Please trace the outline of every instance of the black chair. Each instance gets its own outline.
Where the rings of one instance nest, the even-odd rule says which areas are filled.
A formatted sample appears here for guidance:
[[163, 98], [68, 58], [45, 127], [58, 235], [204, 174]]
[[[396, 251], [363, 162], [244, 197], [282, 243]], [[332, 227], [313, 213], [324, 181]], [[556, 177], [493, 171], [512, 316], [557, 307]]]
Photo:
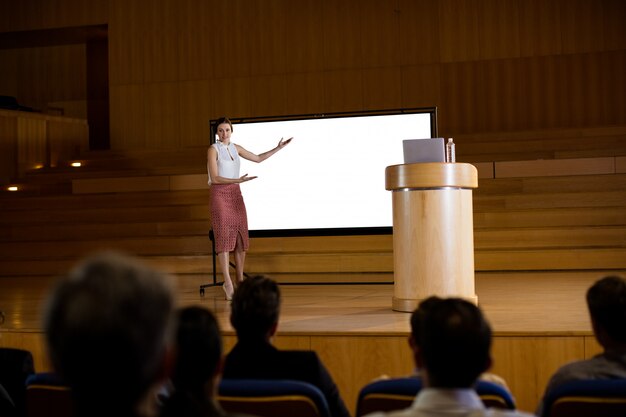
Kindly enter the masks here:
[[18, 414], [23, 415], [25, 411], [25, 383], [28, 377], [35, 373], [32, 353], [26, 350], [11, 348], [0, 348], [0, 384], [4, 389], [12, 401]]
[[329, 407], [323, 393], [315, 386], [306, 382], [290, 380], [262, 380], [240, 379], [225, 379], [220, 382], [218, 393], [218, 400], [225, 411], [255, 415], [261, 417], [330, 417]]
[[44, 373], [36, 373], [28, 377], [26, 384], [26, 417], [71, 417], [75, 414], [70, 387], [56, 374], [51, 372]]
[[[398, 410], [410, 407], [414, 400], [417, 394], [422, 389], [422, 382], [420, 378], [416, 377], [408, 377], [404, 378], [395, 378], [376, 381], [368, 384], [361, 389], [357, 401], [357, 405], [356, 416], [359, 417], [373, 412]], [[514, 400], [510, 393], [503, 386], [487, 381], [479, 381], [475, 387], [476, 391], [486, 407], [490, 407], [514, 410], [516, 408]]]
[[613, 417], [626, 417], [626, 379], [614, 379], [612, 380], [582, 380], [569, 382], [557, 387], [547, 394], [544, 404], [542, 417], [588, 417], [592, 416]]

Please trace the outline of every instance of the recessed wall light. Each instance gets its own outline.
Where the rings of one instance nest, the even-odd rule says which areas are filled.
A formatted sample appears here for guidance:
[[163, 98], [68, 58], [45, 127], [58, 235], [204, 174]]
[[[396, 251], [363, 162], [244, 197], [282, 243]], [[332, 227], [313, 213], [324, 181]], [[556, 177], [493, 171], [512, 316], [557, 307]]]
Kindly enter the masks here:
[[81, 167], [82, 165], [82, 163], [80, 162], [72, 162], [70, 165], [73, 167]]
[[17, 186], [11, 186], [7, 187], [7, 190], [10, 191], [18, 191], [19, 189], [19, 187]]

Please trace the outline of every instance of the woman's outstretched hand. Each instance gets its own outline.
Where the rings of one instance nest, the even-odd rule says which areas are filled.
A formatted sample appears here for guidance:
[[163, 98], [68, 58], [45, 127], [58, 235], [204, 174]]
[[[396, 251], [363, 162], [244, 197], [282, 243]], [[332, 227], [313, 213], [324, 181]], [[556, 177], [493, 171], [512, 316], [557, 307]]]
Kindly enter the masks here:
[[282, 148], [288, 144], [292, 141], [293, 137], [290, 138], [286, 140], [285, 141], [282, 137], [278, 144], [278, 148]]
[[244, 182], [252, 180], [257, 178], [257, 176], [248, 176], [248, 174], [245, 174], [239, 178], [240, 182]]

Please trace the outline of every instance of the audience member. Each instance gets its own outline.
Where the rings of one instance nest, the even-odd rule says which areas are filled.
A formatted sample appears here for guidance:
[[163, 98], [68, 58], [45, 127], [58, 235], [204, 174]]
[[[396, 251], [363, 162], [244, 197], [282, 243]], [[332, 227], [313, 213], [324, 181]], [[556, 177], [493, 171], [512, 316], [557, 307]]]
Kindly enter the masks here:
[[422, 378], [424, 388], [418, 394], [411, 407], [404, 410], [386, 413], [372, 413], [370, 417], [380, 416], [397, 417], [430, 417], [463, 416], [482, 417], [486, 416], [519, 417], [531, 415], [515, 411], [486, 408], [473, 388], [479, 376], [491, 367], [491, 329], [478, 307], [467, 301], [457, 298], [440, 299], [434, 296], [422, 301], [411, 317], [411, 334], [409, 339], [415, 363]]
[[[545, 390], [544, 400], [553, 389], [567, 382], [578, 380], [599, 379], [613, 379], [626, 378], [626, 279], [618, 276], [607, 276], [594, 283], [587, 291], [586, 299], [595, 338], [603, 348], [603, 352], [590, 359], [573, 362], [563, 366], [552, 376]], [[543, 415], [543, 399], [537, 409], [537, 415]]]
[[171, 379], [174, 391], [164, 402], [161, 417], [218, 417], [235, 416], [224, 411], [216, 400], [217, 390], [223, 365], [222, 352], [222, 341], [218, 324], [213, 314], [207, 309], [195, 306], [182, 308], [177, 314], [176, 347], [176, 359]]
[[111, 253], [103, 253], [87, 259], [73, 270], [53, 291], [47, 305], [44, 321], [44, 327], [51, 360], [55, 369], [71, 387], [77, 416], [102, 417], [120, 416], [129, 417], [145, 417], [156, 413], [153, 391], [167, 374], [174, 300], [170, 284], [166, 276], [122, 255]]
[[238, 342], [226, 357], [223, 379], [288, 379], [308, 382], [318, 387], [326, 397], [332, 417], [348, 417], [349, 413], [333, 380], [315, 352], [309, 351], [291, 351], [279, 350], [271, 344], [271, 339], [276, 333], [279, 319], [281, 299], [279, 287], [272, 279], [262, 276], [254, 276], [243, 281], [235, 291], [231, 307], [231, 323], [236, 331]]

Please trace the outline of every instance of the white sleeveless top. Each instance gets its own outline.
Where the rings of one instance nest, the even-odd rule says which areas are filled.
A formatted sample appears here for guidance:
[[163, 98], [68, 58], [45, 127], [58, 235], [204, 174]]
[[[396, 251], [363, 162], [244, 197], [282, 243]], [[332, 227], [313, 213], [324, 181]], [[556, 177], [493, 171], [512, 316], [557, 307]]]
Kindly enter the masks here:
[[[240, 159], [235, 144], [231, 142], [229, 145], [224, 145], [219, 141], [212, 145], [217, 151], [217, 161], [218, 175], [225, 178], [235, 179], [239, 178], [240, 166]], [[211, 179], [209, 173], [208, 183], [211, 184]]]

